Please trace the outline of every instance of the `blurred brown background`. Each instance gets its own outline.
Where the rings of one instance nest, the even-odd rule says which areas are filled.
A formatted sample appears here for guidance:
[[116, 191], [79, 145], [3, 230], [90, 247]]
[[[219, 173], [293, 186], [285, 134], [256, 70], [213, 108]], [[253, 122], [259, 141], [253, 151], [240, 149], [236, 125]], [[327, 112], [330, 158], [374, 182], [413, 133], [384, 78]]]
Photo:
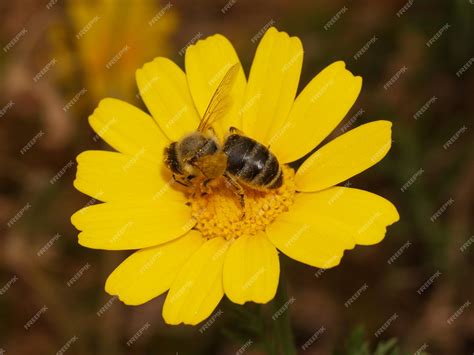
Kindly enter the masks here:
[[[182, 66], [185, 45], [219, 31], [232, 41], [248, 74], [257, 43], [251, 39], [269, 23], [302, 39], [305, 54], [300, 88], [304, 86], [316, 73], [335, 60], [344, 60], [351, 71], [364, 78], [362, 93], [353, 108], [332, 136], [372, 120], [387, 119], [394, 122], [394, 144], [388, 156], [378, 165], [350, 181], [353, 187], [364, 188], [388, 198], [397, 206], [402, 220], [389, 228], [387, 237], [380, 245], [348, 251], [339, 267], [323, 272], [284, 258], [290, 296], [294, 298], [290, 309], [296, 349], [303, 354], [412, 354], [419, 350], [432, 354], [474, 354], [474, 289], [473, 276], [474, 254], [473, 215], [474, 177], [472, 119], [474, 111], [474, 0], [430, 1], [413, 0], [317, 1], [125, 1], [19, 0], [0, 3], [0, 354], [158, 354], [234, 354], [251, 338], [246, 354], [263, 354], [259, 342], [263, 326], [253, 315], [260, 310], [267, 315], [268, 308], [251, 305], [238, 309], [225, 300], [219, 307], [222, 312], [210, 328], [165, 326], [161, 318], [162, 296], [140, 307], [128, 307], [113, 299], [102, 290], [107, 276], [128, 253], [89, 250], [78, 245], [69, 215], [91, 201], [71, 187], [75, 172], [75, 155], [84, 150], [106, 148], [87, 124], [87, 118], [102, 97], [114, 96], [144, 108], [134, 82], [135, 70], [156, 56], [168, 56]], [[148, 323], [145, 332], [131, 345], [126, 345], [132, 336]], [[379, 329], [392, 318], [388, 328], [377, 337]], [[308, 348], [302, 346], [323, 327]], [[82, 269], [81, 277], [71, 285], [70, 279]], [[359, 297], [349, 305], [348, 300], [359, 290]], [[118, 61], [109, 64], [120, 53]]]

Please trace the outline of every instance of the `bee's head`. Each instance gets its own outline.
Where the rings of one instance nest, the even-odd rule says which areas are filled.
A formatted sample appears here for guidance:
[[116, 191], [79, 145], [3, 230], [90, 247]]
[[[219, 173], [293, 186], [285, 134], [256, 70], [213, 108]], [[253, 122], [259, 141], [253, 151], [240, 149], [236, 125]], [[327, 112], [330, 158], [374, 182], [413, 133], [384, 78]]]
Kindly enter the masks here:
[[219, 150], [218, 142], [213, 138], [205, 136], [202, 132], [195, 132], [188, 135], [178, 142], [173, 142], [166, 148], [164, 153], [166, 166], [174, 173], [180, 175], [196, 174], [195, 163], [202, 157], [214, 154]]

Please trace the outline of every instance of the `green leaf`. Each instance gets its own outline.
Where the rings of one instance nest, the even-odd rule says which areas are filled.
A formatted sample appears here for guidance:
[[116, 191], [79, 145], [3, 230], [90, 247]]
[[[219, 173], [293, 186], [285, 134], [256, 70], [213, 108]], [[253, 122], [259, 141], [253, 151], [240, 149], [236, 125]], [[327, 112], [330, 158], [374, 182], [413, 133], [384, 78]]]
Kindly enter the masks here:
[[363, 327], [359, 325], [353, 330], [347, 339], [344, 343], [344, 348], [335, 350], [334, 355], [401, 355], [402, 353], [397, 344], [397, 339], [393, 338], [385, 341], [381, 341], [376, 344], [374, 352], [371, 349], [370, 342], [366, 340], [365, 331]]

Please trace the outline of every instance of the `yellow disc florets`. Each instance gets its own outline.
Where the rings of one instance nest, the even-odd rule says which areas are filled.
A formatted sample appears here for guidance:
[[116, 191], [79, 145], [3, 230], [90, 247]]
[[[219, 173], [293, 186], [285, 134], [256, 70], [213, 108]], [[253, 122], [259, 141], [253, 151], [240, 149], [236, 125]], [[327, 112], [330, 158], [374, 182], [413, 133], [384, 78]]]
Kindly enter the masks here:
[[282, 166], [283, 178], [283, 185], [277, 189], [264, 191], [249, 187], [243, 186], [245, 194], [245, 204], [244, 208], [240, 205], [239, 198], [223, 179], [216, 179], [211, 186], [211, 192], [204, 194], [198, 189], [194, 194], [189, 196], [189, 204], [192, 209], [192, 216], [196, 221], [195, 229], [199, 230], [205, 238], [223, 237], [229, 239], [253, 235], [260, 231], [264, 231], [266, 226], [270, 224], [277, 216], [286, 211], [293, 202], [295, 191], [294, 170], [286, 166]]

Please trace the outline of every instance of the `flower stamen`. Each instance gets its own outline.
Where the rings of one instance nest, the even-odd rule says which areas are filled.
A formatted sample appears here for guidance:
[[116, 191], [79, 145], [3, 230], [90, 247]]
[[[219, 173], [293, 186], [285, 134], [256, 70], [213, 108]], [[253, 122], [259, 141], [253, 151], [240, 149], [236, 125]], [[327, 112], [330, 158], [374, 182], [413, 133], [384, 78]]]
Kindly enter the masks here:
[[286, 211], [293, 203], [295, 191], [294, 170], [287, 166], [282, 166], [283, 184], [280, 188], [273, 190], [260, 190], [242, 185], [245, 195], [245, 205], [243, 209], [240, 203], [239, 198], [227, 184], [223, 178], [216, 179], [210, 184], [211, 192], [203, 194], [199, 188], [188, 198], [192, 211], [192, 216], [196, 221], [195, 229], [199, 230], [205, 238], [209, 239], [217, 237], [223, 237], [228, 240], [242, 236], [250, 236], [264, 230], [277, 216]]

